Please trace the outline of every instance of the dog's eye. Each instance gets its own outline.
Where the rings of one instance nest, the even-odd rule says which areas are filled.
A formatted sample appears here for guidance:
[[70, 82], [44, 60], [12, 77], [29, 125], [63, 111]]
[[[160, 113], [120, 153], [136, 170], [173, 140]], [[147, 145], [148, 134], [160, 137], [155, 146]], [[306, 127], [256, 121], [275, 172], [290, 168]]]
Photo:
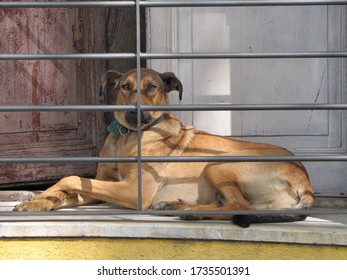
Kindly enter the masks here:
[[122, 89], [126, 91], [130, 90], [130, 88], [129, 84], [125, 84], [121, 86]]
[[152, 84], [151, 84], [148, 86], [148, 90], [151, 91], [155, 90], [157, 87], [156, 85]]

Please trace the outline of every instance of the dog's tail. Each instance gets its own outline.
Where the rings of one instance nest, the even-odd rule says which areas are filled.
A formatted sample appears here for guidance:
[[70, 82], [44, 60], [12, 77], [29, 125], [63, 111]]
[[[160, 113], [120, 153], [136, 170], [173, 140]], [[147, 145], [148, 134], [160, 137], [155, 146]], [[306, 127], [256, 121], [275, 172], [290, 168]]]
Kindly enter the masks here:
[[233, 223], [241, 227], [246, 228], [250, 226], [251, 224], [262, 223], [278, 223], [291, 222], [302, 221], [306, 219], [307, 215], [293, 214], [268, 215], [257, 215], [253, 214], [255, 215], [234, 215], [232, 219]]

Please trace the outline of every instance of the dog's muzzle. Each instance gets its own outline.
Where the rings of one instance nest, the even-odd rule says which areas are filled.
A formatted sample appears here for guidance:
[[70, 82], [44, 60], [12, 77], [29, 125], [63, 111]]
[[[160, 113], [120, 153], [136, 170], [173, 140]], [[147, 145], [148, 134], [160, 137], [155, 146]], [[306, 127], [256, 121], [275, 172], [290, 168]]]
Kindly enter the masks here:
[[[133, 125], [136, 124], [138, 120], [137, 111], [128, 111], [127, 113], [126, 111], [125, 118], [126, 122]], [[150, 113], [148, 112], [141, 111], [141, 123], [144, 124], [148, 124], [152, 121], [152, 117]]]

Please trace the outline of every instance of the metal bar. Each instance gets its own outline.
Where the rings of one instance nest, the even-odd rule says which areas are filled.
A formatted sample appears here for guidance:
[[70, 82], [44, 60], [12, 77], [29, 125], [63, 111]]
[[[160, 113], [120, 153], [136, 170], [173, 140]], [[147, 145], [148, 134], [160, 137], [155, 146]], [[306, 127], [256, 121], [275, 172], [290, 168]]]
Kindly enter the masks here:
[[137, 207], [139, 211], [143, 210], [142, 207], [142, 167], [141, 165], [142, 159], [141, 148], [142, 150], [141, 135], [141, 128], [142, 124], [141, 117], [142, 112], [141, 111], [141, 62], [140, 58], [141, 48], [141, 30], [140, 13], [140, 9], [139, 0], [136, 0], [136, 58], [137, 92], [137, 160], [138, 182], [138, 205]]
[[[309, 155], [299, 156], [296, 155], [292, 156], [183, 156], [171, 157], [159, 156], [155, 157], [141, 156], [141, 163], [162, 162], [295, 162], [299, 161], [304, 162], [328, 162], [339, 161], [343, 162], [347, 161], [347, 155]], [[49, 157], [41, 158], [26, 157], [16, 158], [6, 157], [0, 158], [0, 164], [11, 164], [16, 163], [20, 164], [37, 163], [111, 163], [118, 162], [122, 163], [129, 162], [138, 162], [138, 157]]]
[[120, 106], [116, 105], [37, 105], [33, 106], [29, 105], [27, 106], [0, 106], [0, 112], [22, 112], [45, 111], [105, 111], [103, 112], [112, 111], [127, 111], [136, 110], [136, 106], [134, 105], [124, 105]]
[[342, 5], [347, 4], [347, 1], [343, 0], [305, 0], [307, 1], [299, 0], [291, 0], [285, 1], [287, 0], [279, 1], [263, 0], [259, 0], [251, 1], [253, 0], [229, 1], [214, 1], [208, 0], [206, 1], [196, 1], [192, 2], [186, 1], [175, 1], [171, 2], [161, 1], [140, 1], [141, 6], [148, 7], [237, 7], [260, 6], [290, 6], [323, 5]]
[[281, 58], [285, 59], [302, 58], [343, 58], [347, 57], [347, 52], [339, 51], [331, 52], [302, 52], [270, 53], [246, 53], [242, 52], [236, 53], [142, 53], [140, 58], [147, 59], [262, 59]]
[[109, 7], [107, 8], [116, 7], [135, 7], [135, 1], [67, 1], [57, 2], [59, 1], [44, 2], [40, 1], [36, 2], [31, 2], [23, 1], [21, 2], [0, 2], [0, 8], [104, 8]]
[[[192, 2], [182, 1], [175, 1], [171, 2], [163, 1], [138, 1], [138, 5], [141, 7], [149, 7], [153, 8], [158, 7], [236, 7], [259, 6], [292, 6], [331, 5], [343, 5], [347, 4], [347, 0], [286, 0], [280, 1], [262, 0], [256, 1], [252, 0], [230, 1], [210, 1], [206, 0], [204, 1], [196, 1]], [[0, 8], [95, 8], [118, 7], [135, 7], [136, 5], [135, 1], [71, 1], [59, 2], [55, 1], [49, 2], [28, 2], [24, 1], [22, 2], [0, 2]]]
[[0, 164], [12, 164], [16, 163], [21, 164], [35, 163], [33, 164], [40, 163], [68, 163], [111, 163], [117, 162], [121, 163], [132, 162], [137, 162], [137, 157], [111, 157], [113, 158], [107, 157], [46, 157], [42, 158], [38, 157], [32, 158], [34, 157], [22, 157], [18, 158], [4, 157], [0, 157]]
[[166, 157], [143, 157], [141, 162], [282, 162], [280, 161], [289, 162], [303, 161], [318, 162], [344, 161], [347, 161], [347, 155], [306, 155], [304, 156], [194, 156], [192, 157], [188, 156]]
[[307, 215], [330, 214], [347, 214], [347, 209], [330, 209], [315, 208], [308, 210], [302, 209], [264, 210], [246, 210], [224, 211], [192, 211], [188, 210], [184, 211], [176, 210], [148, 210], [144, 211], [116, 209], [112, 210], [92, 211], [83, 211], [79, 210], [71, 211], [54, 211], [32, 212], [20, 212], [4, 211], [0, 211], [0, 217], [12, 216], [21, 217], [35, 216], [38, 217], [47, 217], [64, 216], [106, 216], [111, 217], [115, 215], [159, 215], [170, 216], [193, 215], [197, 215], [201, 214], [208, 215], [250, 215], [254, 214], [259, 215], [271, 215], [288, 214]]
[[201, 53], [142, 53], [138, 54], [132, 53], [96, 53], [74, 54], [0, 54], [0, 60], [91, 60], [95, 59], [99, 60], [118, 59], [131, 59], [139, 57], [142, 59], [268, 59], [281, 58], [285, 59], [292, 58], [343, 58], [347, 57], [347, 52], [337, 51], [331, 51], [327, 52], [306, 52], [278, 53], [274, 52], [270, 53]]
[[323, 103], [319, 104], [315, 103], [308, 103], [306, 104], [204, 104], [184, 105], [186, 104], [178, 105], [173, 105], [157, 106], [148, 105], [142, 106], [142, 109], [146, 111], [155, 111], [153, 110], [166, 111], [261, 111], [294, 110], [347, 110], [347, 104], [329, 104]]
[[[179, 105], [142, 105], [141, 109], [145, 111], [266, 111], [289, 110], [347, 110], [347, 104], [325, 104], [308, 103], [306, 104], [209, 104]], [[138, 106], [132, 105], [121, 105], [123, 106], [115, 105], [46, 105], [24, 106], [20, 105], [18, 106], [0, 106], [0, 112], [22, 112], [45, 111], [105, 111], [103, 112], [112, 111], [127, 111], [136, 110]]]
[[[118, 59], [132, 59], [137, 56], [133, 53], [86, 53], [82, 54], [77, 54], [0, 54], [0, 60], [91, 60], [95, 59], [99, 60]], [[32, 2], [35, 3], [37, 2]]]

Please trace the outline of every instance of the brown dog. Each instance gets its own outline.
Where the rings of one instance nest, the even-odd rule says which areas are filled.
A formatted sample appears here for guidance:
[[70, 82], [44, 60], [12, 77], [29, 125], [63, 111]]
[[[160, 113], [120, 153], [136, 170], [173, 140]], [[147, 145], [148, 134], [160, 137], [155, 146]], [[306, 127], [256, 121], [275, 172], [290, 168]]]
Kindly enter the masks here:
[[[192, 162], [179, 162], [175, 163], [142, 163], [142, 206], [144, 210], [151, 209], [208, 210], [213, 211], [263, 209], [307, 209], [313, 206], [314, 200], [313, 191], [304, 167], [300, 163], [278, 162], [232, 162], [220, 163]], [[185, 126], [169, 112], [155, 111], [142, 111], [141, 116], [142, 130], [141, 134], [142, 156], [291, 156], [290, 152], [283, 148], [274, 145], [238, 141], [196, 130], [191, 127]], [[64, 178], [29, 202], [24, 202], [15, 207], [14, 211], [41, 211], [92, 203], [100, 200], [137, 210], [138, 204], [138, 172], [137, 163], [99, 163], [96, 179], [89, 179], [72, 176]], [[101, 157], [137, 156], [137, 111], [116, 111], [114, 114], [116, 121], [108, 127], [110, 133], [101, 152]], [[182, 97], [182, 84], [173, 73], [165, 73], [161, 74], [149, 69], [141, 69], [141, 105], [167, 105], [167, 94], [176, 89]], [[115, 95], [116, 105], [132, 105], [137, 103], [137, 84], [136, 69], [123, 74], [115, 71], [108, 71], [102, 78], [102, 93]], [[272, 220], [259, 216], [234, 216], [234, 222], [242, 226], [247, 226], [252, 222], [266, 222]], [[302, 215], [278, 217], [272, 221], [290, 221], [304, 219]]]

